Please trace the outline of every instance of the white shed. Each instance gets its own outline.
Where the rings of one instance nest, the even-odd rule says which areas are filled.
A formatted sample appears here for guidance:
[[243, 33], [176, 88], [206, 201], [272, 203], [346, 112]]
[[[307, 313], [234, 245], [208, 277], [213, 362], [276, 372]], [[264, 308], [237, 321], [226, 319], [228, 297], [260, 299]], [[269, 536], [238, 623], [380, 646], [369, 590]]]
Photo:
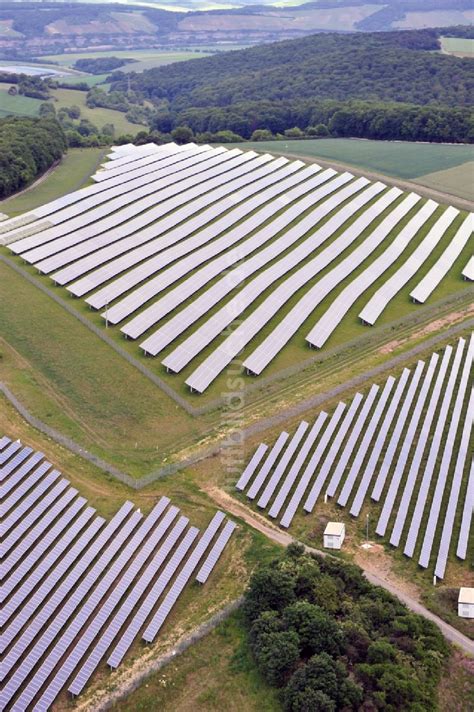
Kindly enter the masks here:
[[334, 549], [341, 549], [345, 536], [345, 525], [342, 523], [332, 522], [328, 522], [324, 532], [324, 547]]
[[461, 587], [459, 592], [458, 603], [458, 616], [466, 618], [474, 618], [474, 588]]

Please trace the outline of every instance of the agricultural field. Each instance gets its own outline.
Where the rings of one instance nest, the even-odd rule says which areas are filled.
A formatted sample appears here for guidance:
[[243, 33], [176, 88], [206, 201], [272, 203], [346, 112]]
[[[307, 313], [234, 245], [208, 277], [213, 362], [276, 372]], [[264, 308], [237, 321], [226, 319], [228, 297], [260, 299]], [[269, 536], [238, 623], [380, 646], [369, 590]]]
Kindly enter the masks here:
[[450, 54], [455, 56], [473, 58], [474, 56], [474, 40], [466, 38], [445, 37], [441, 37], [441, 49], [443, 53]]
[[[184, 50], [180, 51], [166, 50], [111, 50], [100, 52], [68, 53], [41, 57], [42, 60], [52, 62], [61, 66], [72, 68], [75, 62], [80, 59], [95, 59], [113, 56], [120, 58], [137, 60], [135, 62], [122, 66], [119, 71], [126, 72], [141, 72], [145, 70], [177, 62], [208, 56], [209, 52], [204, 51], [192, 51]], [[89, 81], [92, 77], [82, 77]], [[103, 75], [104, 78], [109, 75]]]
[[9, 84], [0, 84], [0, 118], [10, 115], [26, 116], [33, 117], [38, 115], [39, 109], [41, 102], [39, 100], [32, 98], [18, 95], [14, 96], [8, 95]]
[[428, 27], [447, 27], [457, 25], [466, 25], [471, 24], [474, 18], [474, 10], [454, 10], [447, 10], [407, 11], [403, 19], [394, 21], [391, 26], [395, 29], [422, 29]]
[[321, 9], [292, 7], [291, 14], [291, 22], [288, 21], [288, 11], [271, 9], [255, 14], [243, 14], [227, 15], [223, 14], [207, 15], [192, 15], [183, 17], [178, 24], [179, 31], [190, 32], [265, 32], [300, 31], [323, 30], [353, 31], [357, 28], [357, 24], [378, 10], [379, 6], [369, 3], [356, 6], [349, 6], [342, 9]]
[[319, 139], [318, 140], [250, 142], [234, 145], [257, 150], [314, 159], [319, 158], [344, 164], [390, 176], [419, 183], [453, 195], [474, 201], [474, 184], [471, 164], [474, 159], [474, 147], [470, 145], [438, 144], [375, 141], [359, 139], [344, 139]]

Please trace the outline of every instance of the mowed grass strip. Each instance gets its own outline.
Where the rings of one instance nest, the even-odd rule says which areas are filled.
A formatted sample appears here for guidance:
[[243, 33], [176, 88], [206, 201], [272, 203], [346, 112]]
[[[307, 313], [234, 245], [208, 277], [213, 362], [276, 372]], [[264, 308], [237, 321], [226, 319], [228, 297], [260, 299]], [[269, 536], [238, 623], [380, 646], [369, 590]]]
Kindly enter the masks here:
[[2, 345], [1, 378], [34, 414], [44, 422], [76, 440], [100, 456], [133, 475], [141, 476], [161, 464], [183, 438], [188, 442], [198, 437], [204, 426], [189, 416], [157, 387], [61, 307], [6, 265], [0, 262], [0, 302], [3, 307], [0, 316], [0, 330], [6, 345]]
[[103, 148], [70, 149], [63, 157], [60, 164], [34, 186], [17, 195], [0, 202], [0, 212], [4, 213], [11, 217], [17, 216], [81, 188], [88, 181], [90, 176], [96, 169], [109, 149]]

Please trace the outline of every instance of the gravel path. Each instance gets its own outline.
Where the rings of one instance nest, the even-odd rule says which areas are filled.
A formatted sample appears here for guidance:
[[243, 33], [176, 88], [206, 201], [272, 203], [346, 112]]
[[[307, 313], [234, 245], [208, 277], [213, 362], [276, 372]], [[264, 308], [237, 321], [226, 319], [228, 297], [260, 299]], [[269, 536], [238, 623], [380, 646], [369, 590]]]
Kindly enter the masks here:
[[[398, 598], [412, 611], [434, 622], [439, 628], [447, 640], [461, 648], [464, 653], [474, 656], [474, 642], [462, 633], [428, 610], [416, 599], [400, 589], [393, 583], [370, 572], [363, 568], [365, 577], [373, 584], [382, 587]], [[273, 526], [265, 519], [252, 511], [223, 491], [217, 488], [205, 490], [220, 507], [224, 508], [229, 513], [244, 520], [248, 524], [278, 544], [285, 546], [296, 541], [290, 534]], [[327, 552], [305, 546], [307, 551], [321, 555], [328, 556]]]

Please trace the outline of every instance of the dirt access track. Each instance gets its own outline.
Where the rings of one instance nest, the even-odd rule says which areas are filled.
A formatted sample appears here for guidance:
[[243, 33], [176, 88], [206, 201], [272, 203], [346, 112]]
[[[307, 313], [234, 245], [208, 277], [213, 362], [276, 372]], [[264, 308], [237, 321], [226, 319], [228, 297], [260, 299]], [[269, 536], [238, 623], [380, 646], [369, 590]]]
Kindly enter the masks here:
[[[450, 625], [424, 607], [413, 595], [407, 592], [394, 580], [374, 573], [364, 566], [363, 560], [358, 562], [363, 570], [366, 577], [372, 584], [382, 587], [400, 600], [412, 611], [434, 622], [439, 628], [448, 641], [456, 645], [466, 654], [474, 657], [474, 642]], [[297, 541], [289, 534], [274, 526], [264, 518], [243, 505], [224, 491], [215, 487], [205, 488], [206, 493], [222, 508], [231, 514], [243, 520], [249, 525], [279, 545], [286, 546]], [[305, 549], [311, 553], [315, 553], [327, 557], [328, 553], [305, 545]]]

